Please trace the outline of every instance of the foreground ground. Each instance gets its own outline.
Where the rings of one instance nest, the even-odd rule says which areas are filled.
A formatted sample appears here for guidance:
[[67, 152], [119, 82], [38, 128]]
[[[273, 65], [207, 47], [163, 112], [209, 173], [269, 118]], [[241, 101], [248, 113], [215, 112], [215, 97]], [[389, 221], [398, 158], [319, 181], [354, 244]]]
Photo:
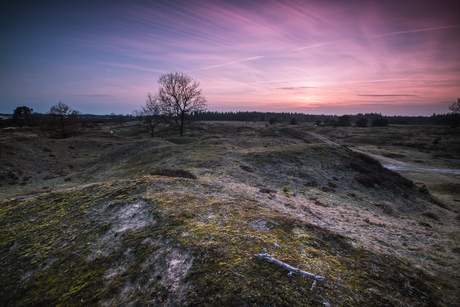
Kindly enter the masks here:
[[[459, 300], [460, 263], [459, 223], [460, 176], [454, 172], [420, 171], [421, 166], [431, 169], [458, 169], [460, 140], [458, 131], [435, 127], [418, 131], [416, 127], [318, 129], [306, 126], [266, 126], [262, 124], [233, 124], [215, 123], [198, 126], [181, 139], [164, 133], [151, 139], [141, 126], [113, 127], [96, 127], [80, 136], [62, 140], [46, 139], [30, 133], [1, 134], [0, 143], [1, 167], [0, 180], [0, 226], [1, 291], [3, 305], [81, 305], [222, 306], [355, 305], [421, 306], [428, 305], [455, 306]], [[295, 267], [325, 277], [327, 281], [311, 290], [312, 281], [255, 258], [265, 248], [277, 258]], [[365, 152], [383, 162], [403, 163], [408, 168], [400, 172], [416, 184], [386, 169], [358, 152]], [[157, 168], [189, 170], [197, 179], [152, 175]]]

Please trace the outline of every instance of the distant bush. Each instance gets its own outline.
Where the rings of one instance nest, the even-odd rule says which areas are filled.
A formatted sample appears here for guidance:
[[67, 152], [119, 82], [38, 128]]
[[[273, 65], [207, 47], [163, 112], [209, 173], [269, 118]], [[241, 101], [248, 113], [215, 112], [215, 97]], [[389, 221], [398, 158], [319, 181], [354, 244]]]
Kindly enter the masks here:
[[434, 220], [439, 221], [440, 219], [438, 215], [434, 212], [430, 210], [427, 210], [423, 212], [422, 211], [421, 215]]
[[368, 119], [366, 117], [362, 117], [358, 119], [355, 123], [356, 127], [367, 127], [368, 125]]
[[351, 125], [350, 122], [350, 115], [343, 115], [339, 117], [337, 121], [337, 126], [345, 127], [349, 127]]
[[288, 186], [284, 186], [283, 188], [283, 192], [285, 195], [285, 196], [289, 198], [290, 197], [289, 193], [290, 191], [290, 187]]
[[80, 132], [78, 127], [79, 119], [79, 112], [71, 109], [67, 104], [60, 102], [56, 105], [52, 106], [47, 114], [45, 119], [42, 124], [41, 129], [44, 134], [52, 138], [65, 138], [70, 137], [76, 135]]
[[381, 209], [384, 213], [388, 214], [392, 214], [392, 215], [396, 214], [396, 210], [393, 204], [389, 202], [383, 201], [384, 202], [374, 204], [374, 206], [375, 206]]
[[402, 176], [398, 173], [385, 168], [381, 165], [379, 161], [365, 154], [361, 153], [355, 153], [358, 159], [350, 163], [350, 167], [361, 174], [354, 177], [357, 181], [367, 187], [373, 187], [376, 185], [381, 185], [388, 188], [397, 189], [401, 187], [412, 188], [414, 187], [414, 183], [410, 180]]
[[317, 187], [319, 184], [315, 181], [310, 181], [304, 184], [306, 187]]
[[278, 191], [267, 188], [262, 188], [258, 191], [262, 193], [267, 193], [267, 194], [271, 193], [275, 193], [276, 194], [277, 192]]
[[423, 193], [424, 194], [428, 194], [426, 195], [430, 194], [430, 193], [427, 187], [425, 186], [427, 185], [421, 185], [423, 186], [419, 187], [419, 192]]
[[384, 127], [388, 126], [388, 120], [385, 118], [378, 118], [376, 119], [372, 122], [372, 126], [375, 127]]
[[160, 168], [151, 173], [151, 175], [155, 175], [171, 177], [177, 177], [193, 179], [197, 179], [197, 177], [189, 171], [180, 169], [170, 169]]
[[427, 228], [432, 228], [432, 226], [428, 223], [421, 221], [419, 221], [419, 225]]
[[251, 167], [243, 165], [239, 165], [241, 166], [239, 167], [245, 171], [250, 172], [254, 172], [254, 171]]

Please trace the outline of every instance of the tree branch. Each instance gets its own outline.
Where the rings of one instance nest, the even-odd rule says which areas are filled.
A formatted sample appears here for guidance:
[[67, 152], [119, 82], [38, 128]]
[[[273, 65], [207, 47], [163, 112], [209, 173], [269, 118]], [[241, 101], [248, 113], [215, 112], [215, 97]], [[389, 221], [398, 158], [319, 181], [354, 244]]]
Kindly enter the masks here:
[[271, 255], [268, 254], [266, 249], [264, 248], [265, 253], [263, 254], [255, 254], [254, 256], [258, 259], [264, 260], [270, 263], [272, 263], [282, 267], [290, 271], [288, 275], [291, 276], [292, 274], [296, 274], [305, 277], [309, 278], [314, 280], [311, 290], [313, 289], [316, 284], [317, 281], [321, 282], [325, 282], [325, 277], [319, 276], [293, 267], [275, 258]]

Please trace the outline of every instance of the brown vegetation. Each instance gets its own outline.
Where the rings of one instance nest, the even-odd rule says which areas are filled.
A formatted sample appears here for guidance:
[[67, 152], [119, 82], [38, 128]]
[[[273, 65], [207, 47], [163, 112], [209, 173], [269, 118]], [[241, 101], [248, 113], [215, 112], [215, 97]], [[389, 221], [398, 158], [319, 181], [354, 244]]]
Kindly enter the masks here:
[[[348, 133], [346, 138], [334, 138], [338, 142], [346, 142], [349, 148], [364, 147], [375, 155], [395, 151], [394, 145], [385, 148], [381, 137], [379, 149], [354, 136], [354, 128], [318, 129], [303, 125], [266, 127], [261, 123], [214, 123], [191, 129], [184, 137], [176, 138], [165, 133], [163, 138], [151, 138], [141, 126], [116, 127], [95, 126], [77, 136], [64, 139], [50, 139], [29, 133], [0, 134], [0, 237], [0, 254], [2, 261], [0, 292], [5, 305], [145, 305], [168, 306], [278, 305], [397, 306], [454, 306], [460, 294], [457, 287], [460, 281], [458, 203], [457, 178], [452, 175], [406, 173], [418, 186], [408, 182], [367, 156], [354, 153], [347, 148], [325, 143], [307, 133], [313, 131], [328, 136]], [[256, 260], [253, 255], [262, 253], [263, 248], [291, 266], [326, 277], [327, 282], [310, 291], [311, 281], [295, 276], [287, 276], [287, 271]], [[426, 153], [407, 148], [402, 159], [426, 160]], [[377, 183], [370, 187], [359, 183], [354, 177], [371, 173]], [[417, 187], [425, 183], [431, 194], [421, 193]], [[383, 130], [368, 128], [378, 135]], [[443, 158], [448, 166], [452, 158]], [[445, 206], [436, 204], [438, 197]], [[446, 150], [454, 158], [456, 152]]]

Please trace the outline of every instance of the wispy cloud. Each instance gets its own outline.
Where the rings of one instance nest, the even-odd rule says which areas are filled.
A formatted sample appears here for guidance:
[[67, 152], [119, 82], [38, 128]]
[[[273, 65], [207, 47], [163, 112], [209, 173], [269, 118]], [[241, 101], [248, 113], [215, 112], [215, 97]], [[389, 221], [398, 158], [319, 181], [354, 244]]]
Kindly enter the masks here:
[[298, 86], [300, 87], [284, 87], [278, 88], [276, 89], [287, 90], [295, 90], [310, 89], [315, 87]]
[[404, 97], [417, 96], [417, 95], [399, 94], [360, 94], [355, 96], [368, 97]]
[[51, 9], [46, 4], [36, 12], [24, 12], [28, 16], [36, 16], [31, 23], [9, 19], [5, 22], [11, 31], [1, 37], [5, 48], [0, 51], [0, 107], [12, 97], [35, 96], [44, 103], [57, 98], [45, 93], [56, 92], [65, 93], [90, 107], [93, 99], [101, 105], [117, 101], [117, 107], [126, 104], [126, 109], [131, 110], [143, 103], [147, 92], [156, 90], [156, 80], [160, 74], [176, 70], [184, 71], [199, 80], [208, 99], [210, 109], [258, 109], [321, 110], [322, 106], [337, 106], [334, 110], [359, 109], [360, 105], [368, 109], [374, 104], [375, 112], [384, 105], [388, 110], [393, 101], [396, 109], [402, 104], [436, 105], [440, 113], [443, 106], [435, 102], [452, 100], [458, 96], [460, 63], [460, 9], [454, 0], [442, 5], [435, 2], [411, 0], [403, 1], [360, 1], [355, 5], [338, 1], [314, 1], [296, 0], [274, 1], [179, 0], [175, 1], [113, 1], [108, 5], [96, 2], [90, 6], [83, 3], [63, 3]]
[[232, 61], [225, 63], [202, 67], [191, 71], [205, 70], [214, 68], [218, 68], [222, 67], [239, 63], [249, 61], [251, 61], [263, 58], [265, 56], [253, 56], [255, 57], [251, 57], [238, 60]]

